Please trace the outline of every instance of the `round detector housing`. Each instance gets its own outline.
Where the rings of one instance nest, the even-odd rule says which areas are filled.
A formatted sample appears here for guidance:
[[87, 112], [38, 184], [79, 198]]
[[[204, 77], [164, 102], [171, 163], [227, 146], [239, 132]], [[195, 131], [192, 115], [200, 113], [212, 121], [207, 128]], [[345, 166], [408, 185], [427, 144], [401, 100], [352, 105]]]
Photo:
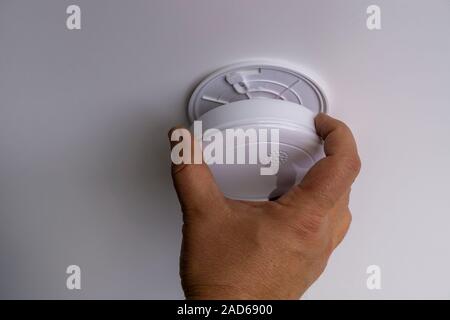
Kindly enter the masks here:
[[[202, 122], [204, 159], [208, 164], [222, 192], [230, 198], [245, 200], [265, 200], [279, 197], [301, 181], [308, 170], [324, 155], [322, 142], [315, 132], [314, 117], [320, 112], [328, 112], [327, 100], [321, 88], [313, 80], [290, 65], [265, 61], [241, 63], [224, 68], [210, 75], [197, 86], [190, 99], [188, 109], [188, 115], [191, 122], [198, 120]], [[207, 152], [209, 143], [216, 142], [218, 131], [222, 134], [222, 145], [216, 145], [214, 152]], [[239, 130], [245, 135], [243, 139], [232, 137], [227, 132]], [[256, 150], [258, 157], [257, 163], [251, 162], [251, 152]], [[271, 157], [271, 162], [262, 163], [259, 156], [264, 155]], [[244, 155], [245, 163], [239, 163], [238, 154]], [[233, 155], [233, 162], [226, 158], [230, 151]], [[251, 137], [256, 132], [257, 142]], [[222, 160], [218, 159], [217, 154], [222, 154]], [[233, 139], [231, 151], [229, 139]]]

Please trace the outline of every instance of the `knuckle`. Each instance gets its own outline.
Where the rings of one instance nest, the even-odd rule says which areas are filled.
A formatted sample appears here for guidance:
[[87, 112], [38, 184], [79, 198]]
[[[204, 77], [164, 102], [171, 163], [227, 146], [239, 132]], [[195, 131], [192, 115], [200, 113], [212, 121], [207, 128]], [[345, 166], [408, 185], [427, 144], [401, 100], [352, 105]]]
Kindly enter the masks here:
[[323, 217], [315, 215], [311, 215], [304, 219], [303, 225], [308, 234], [312, 234], [313, 235], [318, 233], [321, 231], [323, 224]]
[[353, 218], [353, 217], [350, 210], [348, 210], [345, 216], [346, 222], [347, 220], [347, 225], [350, 226], [352, 222]]
[[336, 247], [333, 242], [331, 238], [330, 238], [328, 242], [327, 242], [325, 247], [324, 250], [324, 255], [327, 257], [329, 257], [333, 252]]
[[340, 120], [336, 120], [336, 125], [335, 130], [347, 133], [352, 131], [350, 129], [343, 121]]
[[297, 236], [299, 236], [301, 240], [312, 240], [317, 239], [321, 232], [324, 224], [324, 218], [320, 216], [312, 214], [304, 215], [299, 221], [297, 221], [289, 226], [293, 229]]
[[333, 196], [326, 188], [319, 190], [307, 186], [303, 186], [299, 185], [298, 188], [299, 192], [303, 195], [302, 200], [303, 198], [303, 206], [307, 211], [320, 216], [325, 216], [328, 210], [334, 207], [337, 200]]
[[185, 163], [177, 165], [172, 165], [172, 177], [175, 178], [179, 176], [181, 174], [189, 170], [190, 166], [187, 164], [183, 164]]
[[317, 190], [313, 192], [310, 192], [310, 196], [309, 198], [311, 203], [308, 207], [308, 210], [312, 213], [317, 216], [322, 217], [326, 215], [327, 211], [335, 206], [336, 200], [329, 193], [324, 190]]
[[348, 172], [356, 176], [358, 174], [359, 174], [361, 167], [361, 161], [358, 155], [354, 155], [352, 156], [346, 157], [344, 163], [343, 161], [345, 168], [346, 172]]

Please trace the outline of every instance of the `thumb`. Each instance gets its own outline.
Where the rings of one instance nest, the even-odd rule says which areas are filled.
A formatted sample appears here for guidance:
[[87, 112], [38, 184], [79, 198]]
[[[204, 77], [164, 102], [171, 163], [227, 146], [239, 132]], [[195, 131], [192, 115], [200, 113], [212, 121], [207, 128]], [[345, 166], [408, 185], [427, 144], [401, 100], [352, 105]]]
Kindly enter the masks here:
[[327, 115], [321, 113], [315, 118], [315, 122], [317, 133], [321, 136], [324, 141], [324, 149], [326, 157], [317, 162], [309, 171], [298, 186], [295, 187], [281, 198], [279, 200], [282, 202], [288, 202], [292, 204], [301, 205], [306, 199], [312, 199], [318, 204], [328, 209], [332, 207], [350, 188], [360, 170], [361, 165], [355, 140], [351, 131], [344, 123]]
[[[189, 214], [201, 212], [201, 209], [224, 201], [224, 197], [216, 184], [213, 176], [208, 166], [204, 162], [201, 153], [200, 145], [187, 128], [172, 128], [169, 132], [169, 139], [171, 146], [172, 176], [173, 182], [184, 214]], [[182, 161], [180, 162], [180, 156]]]

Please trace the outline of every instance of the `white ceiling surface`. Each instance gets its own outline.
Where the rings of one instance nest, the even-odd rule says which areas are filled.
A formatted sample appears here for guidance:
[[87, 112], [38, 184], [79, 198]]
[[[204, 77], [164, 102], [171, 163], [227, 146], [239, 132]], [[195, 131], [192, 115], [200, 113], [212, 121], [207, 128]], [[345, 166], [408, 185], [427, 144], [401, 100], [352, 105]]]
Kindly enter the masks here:
[[[450, 209], [448, 192], [450, 149], [446, 140], [450, 135], [450, 2], [446, 0], [422, 1], [301, 1], [297, 0], [257, 1], [164, 0], [154, 1], [11, 1], [0, 2], [0, 298], [182, 298], [178, 275], [178, 259], [181, 227], [179, 207], [170, 182], [167, 131], [170, 126], [185, 122], [186, 100], [195, 83], [210, 72], [232, 62], [261, 57], [287, 60], [313, 70], [324, 79], [331, 104], [331, 114], [346, 121], [353, 130], [358, 141], [363, 167], [361, 174], [353, 188], [351, 207], [354, 218], [348, 237], [331, 258], [328, 269], [304, 298], [450, 298]], [[82, 11], [82, 31], [68, 31], [65, 27], [65, 8], [70, 4], [79, 4]], [[68, 291], [65, 286], [65, 268], [71, 264], [80, 265], [82, 272], [82, 291]], [[382, 31], [368, 31], [365, 24], [366, 7], [377, 3], [382, 9]], [[373, 291], [366, 289], [366, 267], [373, 264], [380, 265], [382, 272], [382, 289]]]

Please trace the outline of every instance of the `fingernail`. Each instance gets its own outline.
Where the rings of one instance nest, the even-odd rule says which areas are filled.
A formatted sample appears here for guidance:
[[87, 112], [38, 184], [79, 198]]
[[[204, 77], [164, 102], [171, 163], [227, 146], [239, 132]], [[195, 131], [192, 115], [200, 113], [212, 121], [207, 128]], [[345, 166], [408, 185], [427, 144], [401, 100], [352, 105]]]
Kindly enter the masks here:
[[170, 130], [169, 128], [168, 135], [169, 140], [171, 140], [171, 137], [173, 132], [176, 128], [177, 127], [172, 127]]
[[171, 128], [168, 132], [168, 136], [171, 148], [175, 145], [177, 141], [172, 141], [172, 135], [175, 130], [183, 128], [183, 126], [179, 125], [176, 126]]

